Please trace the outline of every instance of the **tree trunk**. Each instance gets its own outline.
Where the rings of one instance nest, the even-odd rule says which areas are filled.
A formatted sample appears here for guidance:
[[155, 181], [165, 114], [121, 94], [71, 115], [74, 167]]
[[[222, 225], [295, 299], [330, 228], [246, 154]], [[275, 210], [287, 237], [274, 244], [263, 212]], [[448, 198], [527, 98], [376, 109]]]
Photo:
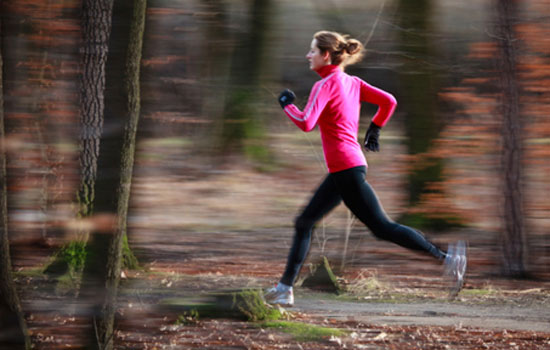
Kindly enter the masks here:
[[[100, 140], [104, 124], [105, 68], [109, 50], [108, 48], [112, 22], [112, 9], [114, 0], [82, 0], [82, 45], [80, 61], [80, 89], [79, 93], [80, 137], [80, 152], [79, 156], [80, 176], [80, 183], [77, 195], [78, 210], [77, 215], [80, 219], [93, 215], [94, 187], [97, 175], [97, 164], [99, 153]], [[56, 277], [74, 269], [80, 272], [82, 261], [77, 262], [77, 266], [69, 266], [62, 252], [45, 270], [46, 273]], [[71, 251], [70, 254], [75, 254], [74, 249], [84, 251], [88, 238], [89, 232], [85, 229], [76, 233], [78, 242], [72, 242], [61, 249]]]
[[121, 236], [127, 236], [127, 217], [132, 181], [136, 139], [138, 124], [140, 116], [141, 105], [140, 90], [140, 71], [145, 23], [147, 0], [134, 0], [134, 8], [127, 55], [126, 59], [125, 80], [125, 88], [127, 96], [127, 108], [128, 120], [125, 129], [124, 141], [122, 151], [121, 178], [117, 212], [120, 224], [119, 229]]
[[[112, 21], [114, 0], [93, 1], [87, 0], [83, 2], [82, 26], [83, 30], [83, 53], [81, 59], [80, 113], [81, 121], [80, 156], [80, 167], [81, 171], [80, 186], [77, 196], [79, 206], [78, 217], [82, 218], [92, 216], [94, 212], [95, 186], [97, 175], [98, 160], [106, 110], [106, 97], [110, 88], [106, 86], [107, 64], [117, 53], [112, 54], [109, 42], [113, 40], [111, 33], [118, 34], [119, 30], [114, 30]], [[79, 266], [69, 266], [62, 256], [66, 254], [59, 254], [57, 259], [51, 263], [45, 271], [49, 273], [58, 274]], [[77, 233], [78, 242], [74, 242], [63, 248], [69, 250], [80, 249], [84, 250], [88, 240], [89, 232], [84, 230]], [[139, 264], [129, 247], [125, 236], [124, 243], [124, 265], [132, 268], [137, 268]], [[131, 10], [131, 3], [122, 2], [120, 6]], [[125, 44], [128, 39], [127, 30], [123, 36]], [[131, 17], [131, 14], [118, 17]], [[123, 79], [121, 71], [119, 78]], [[123, 21], [122, 26], [128, 24]], [[115, 61], [119, 60], [118, 56]]]
[[[83, 0], [82, 11], [82, 24], [83, 46], [81, 60], [80, 110], [81, 124], [80, 167], [81, 171], [80, 188], [78, 193], [79, 211], [79, 217], [87, 217], [92, 215], [95, 199], [95, 188], [101, 140], [103, 129], [105, 104], [104, 99], [106, 74], [105, 70], [109, 48], [109, 41], [112, 24], [112, 13], [114, 0]], [[107, 224], [98, 228], [94, 228], [94, 233], [100, 231], [104, 234], [94, 234], [88, 244], [80, 294], [84, 306], [83, 311], [85, 315], [90, 315], [89, 348], [96, 349], [103, 349], [104, 345], [111, 342], [113, 338], [106, 338], [101, 319], [103, 312], [102, 302], [106, 299], [108, 288], [104, 285], [106, 264], [104, 259], [109, 237], [112, 233], [112, 225]], [[88, 241], [88, 232], [79, 232], [84, 236], [79, 238], [84, 242]]]
[[[0, 348], [8, 347], [11, 349], [30, 349], [31, 345], [22, 311], [13, 276], [9, 249], [8, 228], [7, 191], [7, 182], [4, 122], [3, 91], [3, 71], [2, 46], [0, 41]], [[1, 21], [0, 17], [0, 40], [2, 39]], [[0, 10], [3, 4], [0, 0]]]
[[96, 177], [100, 138], [103, 129], [104, 115], [105, 67], [108, 54], [108, 46], [111, 29], [113, 0], [84, 0], [82, 11], [83, 43], [83, 52], [81, 58], [81, 66], [82, 72], [81, 76], [80, 99], [81, 134], [80, 157], [81, 182], [78, 194], [79, 208], [79, 216], [84, 217], [89, 216], [93, 211], [92, 205], [94, 198], [94, 185]]
[[526, 277], [526, 263], [527, 249], [523, 205], [522, 170], [522, 143], [521, 132], [522, 128], [520, 112], [519, 89], [516, 67], [516, 54], [513, 16], [519, 12], [515, 0], [497, 0], [497, 36], [499, 52], [499, 69], [501, 86], [502, 90], [500, 111], [502, 115], [502, 148], [501, 161], [503, 180], [502, 179], [504, 197], [503, 206], [504, 227], [503, 236], [503, 248], [505, 263], [505, 271], [509, 276]]
[[[105, 103], [106, 111], [105, 125], [109, 132], [104, 132], [101, 139], [98, 163], [94, 207], [100, 221], [104, 221], [106, 225], [97, 227], [91, 237], [83, 278], [83, 292], [87, 301], [92, 301], [93, 328], [90, 349], [113, 349], [114, 330], [117, 293], [120, 280], [122, 261], [122, 251], [127, 225], [127, 217], [133, 170], [136, 135], [140, 112], [140, 87], [139, 78], [146, 9], [146, 0], [134, 0], [130, 29], [125, 28], [125, 14], [129, 10], [127, 4], [117, 3], [114, 10], [114, 16], [124, 29], [118, 28], [111, 39], [111, 55], [107, 64], [108, 96]], [[125, 48], [117, 51], [122, 44]], [[125, 51], [124, 56], [118, 51]]]
[[213, 156], [212, 144], [220, 145], [223, 143], [221, 135], [223, 131], [224, 117], [226, 101], [230, 92], [228, 88], [229, 78], [231, 70], [231, 54], [234, 49], [232, 44], [232, 37], [229, 29], [229, 18], [228, 4], [223, 0], [203, 0], [202, 3], [205, 8], [205, 12], [215, 13], [213, 20], [208, 22], [204, 31], [205, 39], [204, 55], [209, 58], [201, 61], [201, 75], [206, 78], [202, 93], [202, 113], [208, 116], [217, 123], [213, 133], [209, 128], [202, 137], [198, 137], [197, 144], [197, 150], [200, 152], [209, 152], [203, 156]]
[[234, 51], [231, 64], [231, 72], [229, 87], [222, 124], [221, 141], [221, 149], [225, 152], [242, 152], [250, 158], [261, 163], [267, 163], [270, 158], [265, 142], [263, 125], [254, 104], [257, 96], [261, 67], [262, 55], [266, 46], [266, 35], [269, 27], [271, 0], [253, 0], [251, 6], [251, 12], [249, 16], [249, 27], [246, 35], [240, 35], [236, 42], [237, 46]]
[[[398, 5], [401, 31], [399, 37], [399, 49], [405, 56], [402, 69], [399, 70], [399, 81], [406, 93], [398, 98], [400, 105], [399, 110], [405, 112], [405, 118], [406, 144], [409, 154], [418, 156], [415, 163], [408, 175], [408, 208], [416, 208], [420, 207], [424, 195], [438, 191], [433, 184], [441, 182], [444, 168], [444, 161], [439, 157], [430, 155], [434, 140], [438, 137], [443, 125], [438, 104], [437, 93], [441, 86], [438, 70], [426, 63], [437, 58], [437, 50], [432, 40], [433, 27], [431, 18], [434, 6], [432, 0], [419, 0], [415, 1], [399, 0]], [[419, 228], [435, 229], [444, 228], [452, 224], [444, 219], [438, 222], [424, 215], [416, 213], [407, 213], [398, 221]]]

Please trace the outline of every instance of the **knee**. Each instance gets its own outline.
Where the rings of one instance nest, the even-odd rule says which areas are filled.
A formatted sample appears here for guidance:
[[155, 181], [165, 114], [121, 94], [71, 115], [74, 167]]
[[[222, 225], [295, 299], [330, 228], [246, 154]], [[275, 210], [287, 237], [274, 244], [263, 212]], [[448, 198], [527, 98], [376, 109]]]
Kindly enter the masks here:
[[298, 216], [295, 220], [295, 229], [297, 234], [303, 235], [309, 233], [313, 228], [315, 224], [314, 220], [308, 218], [303, 216]]
[[380, 239], [386, 240], [393, 235], [399, 225], [394, 222], [390, 220], [383, 220], [377, 222], [371, 223], [367, 225], [370, 230], [374, 236]]

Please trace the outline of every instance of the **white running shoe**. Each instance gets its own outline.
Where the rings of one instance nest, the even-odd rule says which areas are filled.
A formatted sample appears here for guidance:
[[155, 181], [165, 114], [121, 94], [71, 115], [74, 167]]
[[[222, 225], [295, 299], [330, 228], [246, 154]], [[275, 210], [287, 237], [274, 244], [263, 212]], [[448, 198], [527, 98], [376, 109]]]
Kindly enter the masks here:
[[452, 281], [452, 286], [450, 290], [449, 296], [452, 298], [456, 297], [462, 288], [464, 283], [464, 278], [466, 270], [467, 264], [467, 258], [466, 245], [464, 241], [459, 241], [455, 244], [450, 244], [447, 253], [447, 255], [444, 261], [445, 267], [445, 275], [449, 277]]
[[294, 298], [293, 291], [292, 287], [282, 287], [278, 284], [276, 287], [272, 287], [265, 291], [264, 298], [267, 303], [272, 304], [290, 307], [294, 305]]

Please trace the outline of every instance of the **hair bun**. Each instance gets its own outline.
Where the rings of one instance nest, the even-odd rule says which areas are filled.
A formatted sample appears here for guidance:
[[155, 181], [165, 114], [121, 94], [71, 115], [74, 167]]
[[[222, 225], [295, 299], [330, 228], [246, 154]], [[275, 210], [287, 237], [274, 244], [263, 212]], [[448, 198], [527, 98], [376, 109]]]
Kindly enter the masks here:
[[346, 50], [350, 55], [354, 55], [360, 52], [362, 47], [361, 43], [358, 40], [354, 39], [348, 39], [346, 45]]

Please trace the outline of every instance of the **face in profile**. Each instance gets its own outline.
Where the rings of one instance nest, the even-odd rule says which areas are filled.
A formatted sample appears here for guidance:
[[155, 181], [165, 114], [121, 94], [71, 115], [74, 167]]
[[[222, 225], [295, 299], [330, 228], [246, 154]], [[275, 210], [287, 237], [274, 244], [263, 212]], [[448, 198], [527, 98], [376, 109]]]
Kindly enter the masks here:
[[328, 64], [330, 64], [330, 61], [328, 53], [323, 54], [320, 50], [317, 45], [317, 40], [313, 39], [311, 43], [311, 47], [309, 52], [307, 53], [306, 57], [308, 60], [310, 65], [310, 69], [315, 71]]

